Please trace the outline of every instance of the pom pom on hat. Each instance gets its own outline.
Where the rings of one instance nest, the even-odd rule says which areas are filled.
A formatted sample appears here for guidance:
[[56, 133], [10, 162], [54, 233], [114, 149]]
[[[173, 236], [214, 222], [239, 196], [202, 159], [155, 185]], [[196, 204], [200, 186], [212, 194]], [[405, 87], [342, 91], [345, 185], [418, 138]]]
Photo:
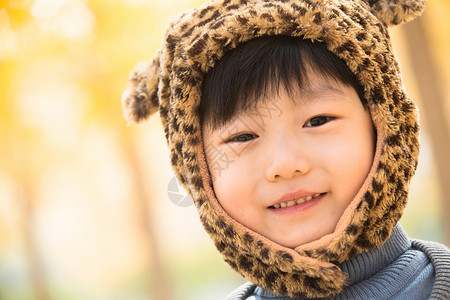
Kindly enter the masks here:
[[415, 18], [421, 15], [425, 7], [425, 0], [363, 0], [371, 6], [373, 14], [376, 15], [379, 20], [383, 22], [388, 26], [392, 26], [396, 25], [413, 20]]
[[122, 103], [125, 119], [130, 123], [140, 123], [148, 119], [151, 115], [157, 111], [159, 107], [158, 92], [160, 69], [159, 52], [157, 56], [150, 61], [146, 61], [138, 63], [130, 74], [128, 80], [128, 86], [122, 96]]

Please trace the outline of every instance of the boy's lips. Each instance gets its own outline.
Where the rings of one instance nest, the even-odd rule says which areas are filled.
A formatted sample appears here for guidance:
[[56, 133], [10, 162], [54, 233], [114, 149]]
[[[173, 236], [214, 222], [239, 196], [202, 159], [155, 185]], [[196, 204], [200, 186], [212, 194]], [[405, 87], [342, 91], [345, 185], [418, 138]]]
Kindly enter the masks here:
[[267, 208], [271, 209], [275, 209], [288, 207], [303, 203], [311, 200], [325, 193], [315, 193], [300, 191], [292, 193], [288, 193], [284, 195], [278, 200], [273, 204], [267, 207]]

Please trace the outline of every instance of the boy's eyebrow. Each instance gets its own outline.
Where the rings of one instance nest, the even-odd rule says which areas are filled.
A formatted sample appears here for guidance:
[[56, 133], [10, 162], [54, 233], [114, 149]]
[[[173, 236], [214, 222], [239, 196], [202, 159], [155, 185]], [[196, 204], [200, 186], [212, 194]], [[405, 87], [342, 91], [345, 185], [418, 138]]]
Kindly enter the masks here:
[[334, 85], [327, 83], [320, 83], [322, 84], [314, 85], [309, 85], [309, 86], [302, 89], [300, 93], [301, 96], [306, 99], [313, 99], [320, 98], [320, 96], [331, 94], [345, 95], [344, 91], [340, 88], [339, 88]]

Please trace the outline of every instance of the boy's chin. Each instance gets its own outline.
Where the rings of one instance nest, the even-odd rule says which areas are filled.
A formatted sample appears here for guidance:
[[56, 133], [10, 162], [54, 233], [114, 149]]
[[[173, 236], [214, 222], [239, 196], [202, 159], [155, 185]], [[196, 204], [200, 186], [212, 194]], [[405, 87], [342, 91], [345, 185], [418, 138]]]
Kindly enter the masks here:
[[280, 245], [287, 248], [295, 249], [299, 247], [319, 240], [323, 237], [333, 233], [334, 232], [333, 228], [324, 230], [317, 231], [313, 231], [307, 234], [304, 234], [296, 236], [289, 237], [283, 236], [279, 236], [276, 238], [272, 238], [271, 240]]

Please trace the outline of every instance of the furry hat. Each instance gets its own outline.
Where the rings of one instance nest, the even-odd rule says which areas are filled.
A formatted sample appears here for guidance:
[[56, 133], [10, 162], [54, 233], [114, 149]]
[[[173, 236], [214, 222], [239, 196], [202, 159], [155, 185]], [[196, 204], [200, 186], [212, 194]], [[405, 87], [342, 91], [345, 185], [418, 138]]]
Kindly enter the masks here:
[[[293, 297], [326, 297], [338, 294], [347, 283], [348, 277], [336, 265], [359, 254], [380, 246], [384, 243], [399, 220], [406, 205], [410, 180], [416, 168], [418, 155], [418, 126], [416, 108], [403, 89], [399, 67], [393, 52], [387, 27], [411, 20], [422, 13], [425, 0], [213, 0], [176, 18], [169, 27], [160, 50], [152, 60], [139, 64], [130, 75], [129, 86], [122, 99], [126, 120], [140, 124], [158, 110], [165, 132], [175, 173], [194, 200], [202, 223], [226, 262], [236, 271], [252, 282], [273, 293]], [[342, 216], [334, 232], [318, 240], [292, 249], [276, 244], [232, 219], [222, 208], [215, 196], [205, 157], [198, 111], [201, 98], [202, 84], [205, 75], [227, 51], [246, 41], [264, 35], [289, 35], [324, 42], [329, 50], [344, 61], [355, 75], [362, 86], [377, 134], [375, 157], [369, 176]]]

